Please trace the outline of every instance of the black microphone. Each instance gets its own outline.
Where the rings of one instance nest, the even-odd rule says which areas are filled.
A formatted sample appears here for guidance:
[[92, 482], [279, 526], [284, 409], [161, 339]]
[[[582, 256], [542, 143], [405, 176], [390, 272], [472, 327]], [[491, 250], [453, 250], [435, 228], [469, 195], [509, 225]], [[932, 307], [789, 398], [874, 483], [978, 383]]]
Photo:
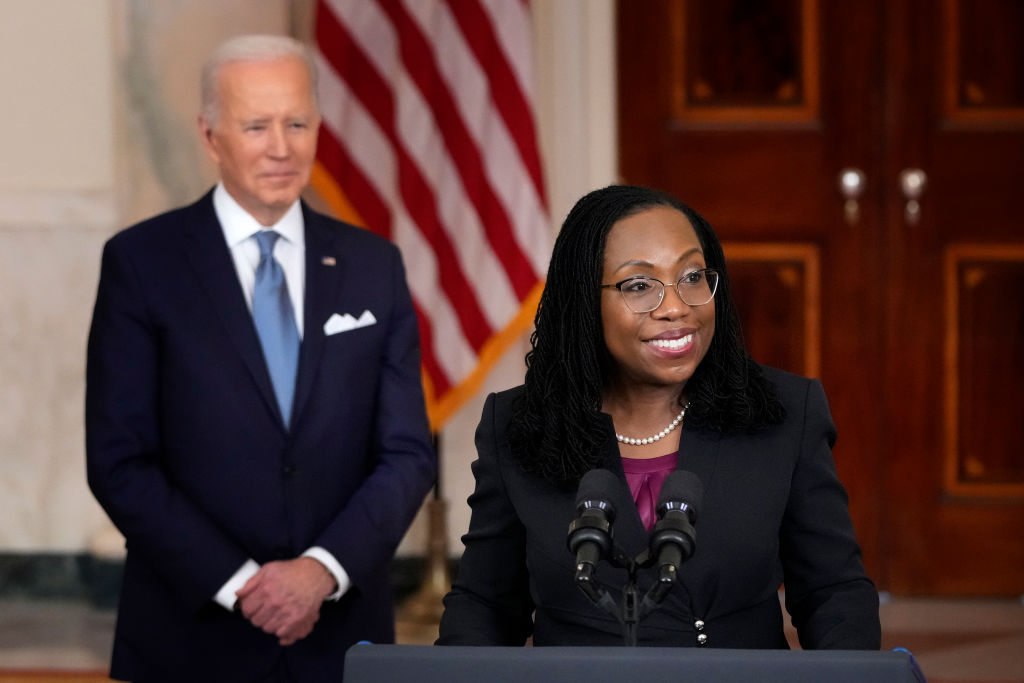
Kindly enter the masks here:
[[702, 499], [703, 486], [699, 478], [692, 472], [676, 470], [667, 476], [663, 483], [656, 509], [658, 520], [653, 529], [650, 541], [651, 555], [657, 558], [655, 564], [659, 569], [659, 584], [653, 597], [658, 602], [665, 597], [674, 583], [678, 567], [694, 553], [696, 540], [695, 524]]
[[576, 500], [576, 517], [569, 526], [567, 541], [568, 549], [575, 555], [576, 565], [576, 582], [589, 595], [593, 588], [592, 577], [595, 566], [599, 560], [609, 555], [612, 547], [612, 525], [615, 517], [615, 509], [609, 500], [610, 494], [619, 484], [617, 478], [608, 470], [596, 469], [587, 472], [581, 479]]

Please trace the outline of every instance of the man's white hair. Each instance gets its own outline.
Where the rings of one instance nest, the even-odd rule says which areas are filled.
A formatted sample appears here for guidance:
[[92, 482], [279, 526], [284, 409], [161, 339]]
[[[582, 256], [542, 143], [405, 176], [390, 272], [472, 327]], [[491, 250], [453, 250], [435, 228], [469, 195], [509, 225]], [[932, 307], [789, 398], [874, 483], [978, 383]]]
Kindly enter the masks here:
[[249, 62], [272, 61], [287, 57], [298, 57], [306, 64], [315, 103], [319, 110], [318, 87], [318, 76], [315, 62], [311, 51], [305, 44], [289, 36], [265, 34], [236, 36], [225, 41], [217, 48], [204, 64], [201, 76], [201, 115], [208, 125], [212, 126], [217, 123], [219, 116], [219, 104], [218, 81], [221, 69], [227, 64], [235, 62]]

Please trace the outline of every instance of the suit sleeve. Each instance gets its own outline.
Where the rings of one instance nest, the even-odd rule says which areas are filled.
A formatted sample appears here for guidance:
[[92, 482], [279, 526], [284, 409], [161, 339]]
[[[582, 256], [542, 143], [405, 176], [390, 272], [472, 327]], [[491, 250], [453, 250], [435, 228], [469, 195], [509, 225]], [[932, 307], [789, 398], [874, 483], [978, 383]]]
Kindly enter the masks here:
[[495, 420], [495, 397], [492, 393], [486, 402], [476, 436], [478, 456], [472, 467], [476, 483], [474, 493], [470, 496], [471, 518], [469, 530], [463, 537], [465, 548], [452, 589], [444, 599], [445, 609], [439, 628], [438, 645], [491, 645], [522, 646], [532, 631], [533, 602], [530, 595], [525, 546], [525, 530], [506, 491], [498, 461], [500, 448]]
[[831, 451], [836, 433], [822, 386], [816, 379], [808, 383], [804, 404], [801, 451], [793, 476], [791, 491], [781, 532], [781, 548], [785, 577], [785, 600], [804, 649], [877, 649], [881, 646], [877, 590], [865, 573], [849, 513], [847, 495], [838, 478]]
[[386, 322], [388, 331], [379, 370], [379, 383], [372, 441], [372, 467], [358, 489], [314, 543], [328, 550], [342, 565], [356, 587], [369, 581], [378, 582], [381, 568], [386, 566], [437, 477], [437, 456], [432, 444], [424, 403], [421, 372], [418, 325], [401, 258], [396, 248], [388, 244], [390, 268], [385, 267], [382, 276], [390, 275], [394, 297], [393, 312]]
[[162, 454], [159, 412], [159, 337], [150, 317], [139, 279], [124, 244], [115, 238], [104, 247], [99, 285], [88, 342], [86, 380], [86, 450], [88, 482], [95, 496], [132, 549], [194, 610], [213, 598], [219, 587], [247, 560], [246, 554], [170, 481], [160, 463]]

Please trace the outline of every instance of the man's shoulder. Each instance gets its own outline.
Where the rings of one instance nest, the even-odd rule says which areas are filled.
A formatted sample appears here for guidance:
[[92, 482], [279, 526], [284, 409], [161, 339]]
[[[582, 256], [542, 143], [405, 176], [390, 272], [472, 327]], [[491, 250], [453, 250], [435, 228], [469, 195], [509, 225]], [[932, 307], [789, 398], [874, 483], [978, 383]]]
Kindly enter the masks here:
[[307, 228], [321, 231], [333, 238], [340, 238], [350, 247], [356, 247], [381, 252], [398, 253], [397, 246], [387, 239], [367, 229], [332, 217], [314, 210], [303, 201], [303, 210]]
[[317, 211], [303, 201], [302, 210], [307, 229], [311, 226], [315, 229], [323, 230], [333, 238], [344, 240], [347, 245], [378, 251], [397, 253], [398, 249], [393, 242], [370, 229], [341, 220]]
[[181, 226], [190, 223], [195, 223], [198, 219], [207, 220], [216, 219], [213, 209], [212, 190], [193, 203], [177, 207], [145, 219], [121, 230], [112, 237], [110, 242], [115, 244], [136, 245], [141, 243], [158, 242], [164, 239], [181, 239]]

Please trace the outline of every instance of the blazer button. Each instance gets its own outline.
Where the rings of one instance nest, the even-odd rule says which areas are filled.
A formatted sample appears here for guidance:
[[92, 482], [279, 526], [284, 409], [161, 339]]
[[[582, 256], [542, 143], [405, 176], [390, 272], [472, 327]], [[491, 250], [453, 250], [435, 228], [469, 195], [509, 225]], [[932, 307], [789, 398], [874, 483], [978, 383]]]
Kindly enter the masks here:
[[705, 626], [705, 622], [699, 619], [694, 622], [694, 626], [695, 628], [698, 632], [703, 631]]
[[697, 636], [697, 643], [698, 647], [706, 647], [708, 642], [708, 638], [707, 634], [702, 633]]

